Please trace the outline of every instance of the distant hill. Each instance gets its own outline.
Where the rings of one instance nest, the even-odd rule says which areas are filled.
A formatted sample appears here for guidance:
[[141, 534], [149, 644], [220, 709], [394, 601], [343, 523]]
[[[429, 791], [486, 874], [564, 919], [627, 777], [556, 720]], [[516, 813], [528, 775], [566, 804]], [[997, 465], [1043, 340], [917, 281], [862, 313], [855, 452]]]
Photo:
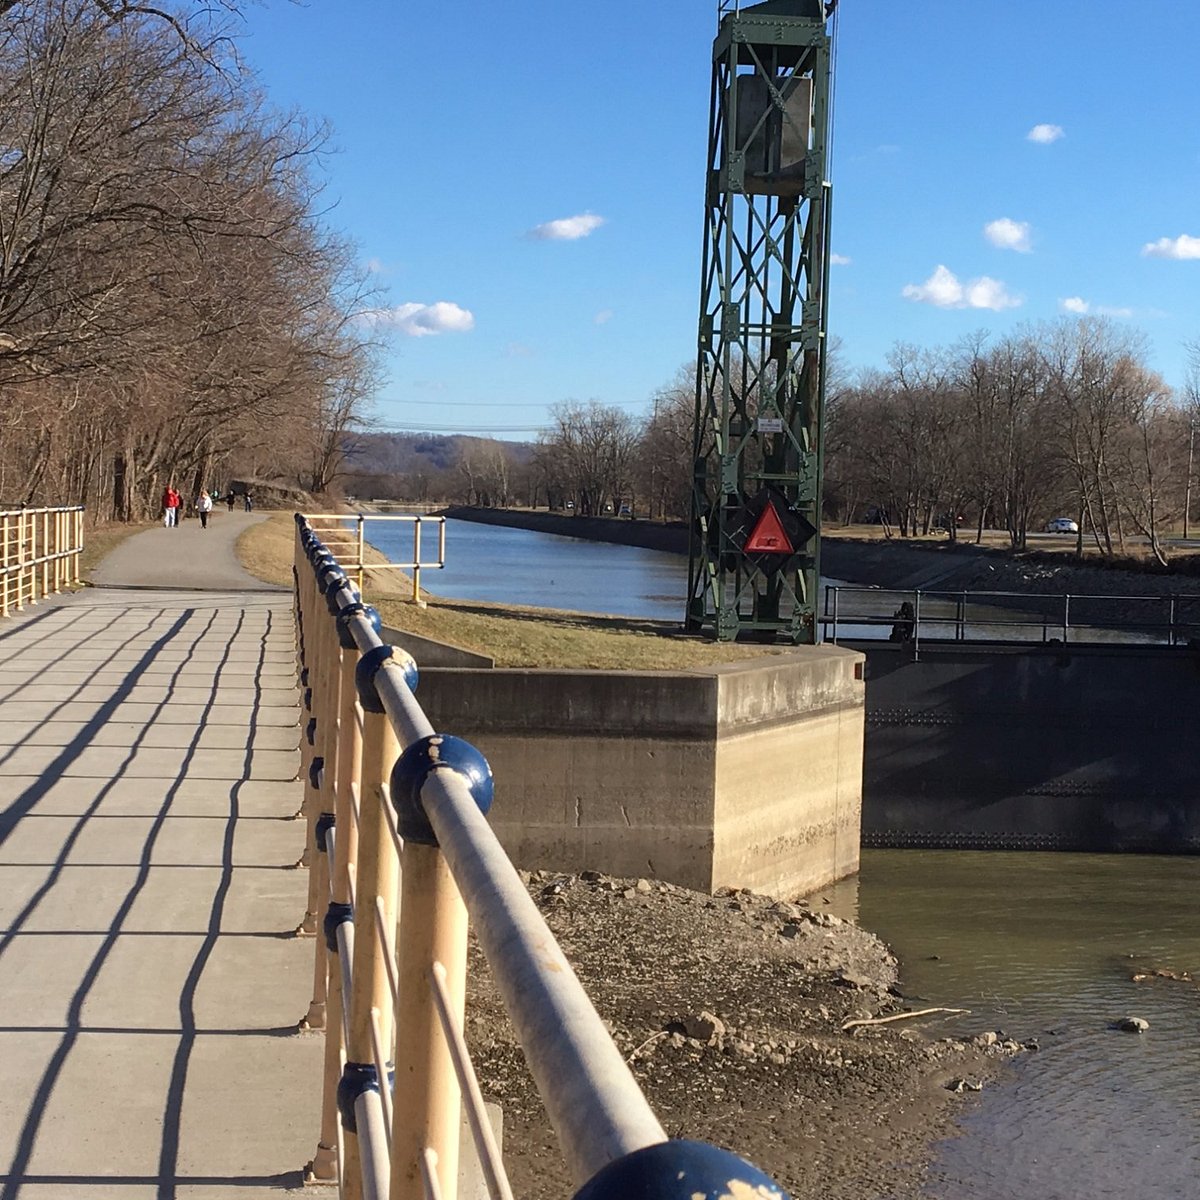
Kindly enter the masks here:
[[346, 442], [345, 470], [350, 474], [368, 476], [389, 475], [433, 474], [454, 469], [465, 453], [501, 446], [516, 464], [530, 461], [534, 448], [533, 443], [504, 441], [460, 435], [443, 435], [397, 432], [371, 432], [350, 434]]

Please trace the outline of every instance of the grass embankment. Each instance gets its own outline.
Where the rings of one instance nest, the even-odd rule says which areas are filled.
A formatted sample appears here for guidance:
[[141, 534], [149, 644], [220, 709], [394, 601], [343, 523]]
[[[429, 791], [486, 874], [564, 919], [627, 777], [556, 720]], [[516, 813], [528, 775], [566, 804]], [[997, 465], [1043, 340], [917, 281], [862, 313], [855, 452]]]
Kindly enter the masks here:
[[[445, 600], [422, 590], [427, 607], [421, 609], [405, 598], [411, 594], [411, 581], [394, 571], [373, 573], [368, 569], [363, 593], [380, 612], [385, 625], [491, 656], [499, 667], [623, 670], [681, 670], [785, 652], [788, 646], [719, 643], [683, 634], [669, 624], [631, 618], [598, 616], [549, 609], [510, 607], [482, 602]], [[266, 582], [290, 586], [295, 529], [291, 514], [278, 514], [244, 532], [237, 545], [238, 556], [245, 569]], [[368, 550], [368, 560], [387, 561], [376, 551]], [[346, 533], [347, 561], [353, 557], [350, 536]], [[332, 548], [332, 533], [323, 535]]]

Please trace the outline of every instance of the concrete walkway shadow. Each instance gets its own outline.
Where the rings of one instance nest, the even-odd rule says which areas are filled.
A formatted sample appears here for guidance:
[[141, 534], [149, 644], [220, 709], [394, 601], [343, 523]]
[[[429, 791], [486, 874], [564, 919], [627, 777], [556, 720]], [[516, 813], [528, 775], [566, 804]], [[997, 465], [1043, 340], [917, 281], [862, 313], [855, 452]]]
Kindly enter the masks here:
[[299, 1169], [312, 1152], [318, 1135], [321, 1040], [293, 1033], [310, 1000], [313, 942], [289, 936], [305, 909], [306, 879], [293, 866], [302, 848], [303, 826], [292, 818], [300, 802], [297, 695], [290, 593], [267, 590], [232, 563], [246, 590], [230, 588], [232, 542], [259, 514], [225, 514], [205, 532], [194, 521], [177, 530], [151, 530], [127, 540], [96, 574], [107, 583], [4, 623], [0, 646], [0, 1200], [188, 1198], [256, 1200], [301, 1186]]

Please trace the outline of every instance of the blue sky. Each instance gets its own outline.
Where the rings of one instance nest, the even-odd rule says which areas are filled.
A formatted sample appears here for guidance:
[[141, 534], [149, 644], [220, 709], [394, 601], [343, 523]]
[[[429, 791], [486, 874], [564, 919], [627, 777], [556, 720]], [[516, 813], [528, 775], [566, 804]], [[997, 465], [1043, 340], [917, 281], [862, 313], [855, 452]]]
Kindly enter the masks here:
[[[390, 0], [312, 0], [305, 6], [268, 0], [249, 10], [243, 49], [273, 102], [329, 119], [336, 151], [325, 162], [330, 223], [355, 240], [385, 294], [389, 352], [374, 417], [383, 428], [487, 432], [503, 438], [531, 439], [559, 400], [597, 400], [638, 413], [694, 354], [699, 291], [703, 172], [716, 0], [590, 5], [544, 0], [403, 4]], [[1056, 0], [1034, 6], [976, 0], [841, 0], [832, 158], [834, 253], [829, 326], [849, 367], [880, 365], [895, 341], [940, 346], [979, 329], [999, 333], [1068, 312], [1102, 313], [1146, 333], [1152, 363], [1172, 385], [1182, 383], [1186, 342], [1200, 337], [1200, 89], [1194, 57], [1200, 42], [1200, 4], [1189, 0]]]

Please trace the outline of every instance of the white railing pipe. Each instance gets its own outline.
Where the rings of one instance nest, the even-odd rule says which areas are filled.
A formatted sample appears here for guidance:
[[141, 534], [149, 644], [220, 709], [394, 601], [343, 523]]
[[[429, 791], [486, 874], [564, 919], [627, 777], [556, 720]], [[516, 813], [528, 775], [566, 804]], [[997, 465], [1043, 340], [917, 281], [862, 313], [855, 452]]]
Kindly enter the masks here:
[[[364, 1200], [388, 1200], [389, 1159], [388, 1136], [381, 1092], [370, 1089], [361, 1093], [354, 1101], [354, 1113], [361, 1170], [361, 1195]], [[381, 1086], [386, 1086], [386, 1077]]]
[[634, 1151], [666, 1140], [666, 1135], [591, 1002], [461, 776], [450, 770], [431, 771], [420, 792], [423, 807], [463, 898], [475, 933], [483, 950], [576, 1183], [581, 1185], [607, 1164]]
[[501, 1153], [488, 1117], [485, 1104], [464, 1037], [454, 1020], [452, 1000], [447, 991], [445, 967], [439, 962], [434, 962], [429, 975], [437, 1012], [463, 1096], [467, 1119], [490, 1200], [515, 1200], [503, 1165]]

